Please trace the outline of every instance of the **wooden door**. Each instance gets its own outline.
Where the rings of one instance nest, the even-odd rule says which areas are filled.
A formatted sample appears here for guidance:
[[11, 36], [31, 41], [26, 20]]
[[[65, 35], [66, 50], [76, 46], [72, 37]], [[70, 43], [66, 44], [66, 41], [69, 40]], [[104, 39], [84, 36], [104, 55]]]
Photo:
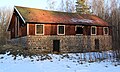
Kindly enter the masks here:
[[60, 40], [53, 40], [53, 52], [59, 52], [60, 48]]

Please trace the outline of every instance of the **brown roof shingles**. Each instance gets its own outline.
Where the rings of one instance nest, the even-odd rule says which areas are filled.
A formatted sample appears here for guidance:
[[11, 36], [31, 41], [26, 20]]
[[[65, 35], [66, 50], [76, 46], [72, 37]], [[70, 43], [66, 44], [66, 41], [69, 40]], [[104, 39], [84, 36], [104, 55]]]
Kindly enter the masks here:
[[[26, 22], [31, 22], [46, 23], [56, 23], [71, 24], [84, 24], [93, 25], [108, 26], [108, 23], [96, 16], [95, 15], [91, 15], [87, 14], [81, 15], [77, 13], [69, 13], [65, 12], [51, 11], [39, 9], [31, 8], [16, 6], [15, 5], [16, 8], [19, 12]], [[84, 21], [87, 20], [89, 21]], [[89, 22], [90, 21], [92, 22]]]

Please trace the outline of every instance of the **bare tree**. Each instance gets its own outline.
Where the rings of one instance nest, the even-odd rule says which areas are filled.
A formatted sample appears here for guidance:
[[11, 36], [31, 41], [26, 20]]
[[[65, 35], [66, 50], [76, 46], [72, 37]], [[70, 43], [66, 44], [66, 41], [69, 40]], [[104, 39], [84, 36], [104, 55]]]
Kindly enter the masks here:
[[74, 0], [66, 0], [65, 3], [65, 7], [66, 5], [65, 10], [67, 12], [74, 12], [75, 11]]
[[6, 7], [2, 7], [4, 8], [0, 8], [0, 43], [1, 45], [6, 44], [7, 39], [9, 35], [8, 34], [6, 31], [10, 18], [11, 14], [11, 10], [8, 8]]
[[104, 18], [104, 2], [105, 4], [104, 0], [92, 0], [91, 3], [91, 8], [93, 12], [93, 14], [94, 14], [102, 18]]
[[61, 0], [61, 2], [58, 8], [58, 10], [68, 12], [75, 12], [75, 1], [73, 0]]
[[47, 0], [48, 6], [47, 8], [52, 10], [56, 9], [55, 8], [56, 1], [54, 0]]
[[115, 53], [117, 54], [114, 56], [120, 56], [120, 1], [118, 0], [86, 0], [89, 2], [87, 2], [90, 7], [91, 5], [91, 8], [93, 12], [93, 14], [97, 15], [98, 16], [107, 21], [110, 25], [112, 29], [112, 46], [113, 50], [117, 51]]
[[60, 11], [64, 11], [65, 9], [65, 5], [63, 0], [61, 0], [60, 7]]
[[120, 12], [119, 7], [120, 7], [118, 3], [119, 3], [118, 0], [111, 0], [111, 14], [112, 20], [111, 18], [112, 26], [113, 29], [111, 30], [113, 31], [112, 33], [113, 47], [113, 48], [116, 52], [116, 56], [120, 56], [120, 45], [119, 40], [120, 36], [119, 32], [120, 34], [119, 30], [120, 32], [120, 26], [119, 28], [120, 21], [119, 23], [120, 19], [119, 15], [120, 16], [119, 14]]

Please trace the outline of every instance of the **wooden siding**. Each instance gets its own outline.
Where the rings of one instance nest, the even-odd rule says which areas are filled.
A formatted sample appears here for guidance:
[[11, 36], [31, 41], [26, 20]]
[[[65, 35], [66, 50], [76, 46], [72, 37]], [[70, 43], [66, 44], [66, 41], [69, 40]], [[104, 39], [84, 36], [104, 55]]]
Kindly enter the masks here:
[[[27, 35], [27, 26], [24, 24], [23, 23], [20, 19], [20, 18], [16, 16], [18, 15], [14, 13], [11, 20], [10, 29], [11, 33], [10, 31], [11, 35], [11, 39], [14, 38], [22, 37]], [[18, 27], [19, 27], [19, 28], [18, 29]]]
[[20, 26], [19, 31], [19, 37], [27, 36], [27, 25], [23, 25], [25, 26]]
[[15, 15], [13, 14], [11, 22], [11, 27], [10, 25], [11, 31], [10, 29], [11, 33], [11, 38], [15, 38]]
[[[44, 35], [57, 35], [57, 25], [55, 24], [44, 24]], [[65, 25], [65, 35], [76, 35], [75, 26], [76, 25]], [[91, 35], [91, 26], [84, 26], [83, 29], [83, 35]], [[29, 24], [29, 35], [35, 35], [35, 24]], [[103, 35], [103, 27], [96, 27], [97, 31], [97, 34], [95, 35]], [[111, 35], [111, 29], [109, 29], [109, 35]]]
[[83, 35], [91, 35], [91, 26], [84, 26], [83, 31]]
[[75, 25], [65, 25], [65, 35], [75, 35], [76, 33], [75, 29]]
[[29, 35], [35, 35], [35, 24], [29, 24]]
[[[15, 28], [16, 25], [14, 24], [16, 23], [15, 20], [15, 16], [13, 16], [13, 18], [11, 22], [12, 23], [11, 26], [11, 38], [13, 38], [27, 36], [27, 24], [22, 26], [21, 24], [23, 23], [20, 21], [20, 24], [18, 32], [19, 30], [19, 33], [16, 33], [20, 35], [16, 36], [15, 33], [17, 32], [14, 32], [18, 30], [14, 30], [18, 28]], [[54, 24], [50, 25], [52, 24], [45, 24], [44, 27], [44, 35], [57, 35], [57, 25], [56, 24], [52, 25]], [[76, 35], [75, 26], [76, 25], [65, 25], [65, 35]], [[84, 26], [83, 29], [83, 35], [91, 35], [91, 26]], [[28, 31], [29, 29], [29, 35], [35, 35], [35, 24], [29, 24], [29, 25], [28, 29], [29, 27]], [[103, 27], [97, 27], [97, 35], [103, 35]], [[113, 30], [109, 29], [109, 35], [111, 35], [111, 31]]]
[[[57, 25], [60, 23], [64, 23], [65, 27], [65, 35], [76, 35], [75, 26], [77, 25], [81, 25], [81, 23], [77, 22], [75, 24], [74, 19], [72, 23], [71, 20], [75, 18], [80, 19], [81, 19], [82, 16], [82, 19], [87, 19], [94, 20], [95, 24], [93, 23], [93, 25], [94, 25], [99, 26], [105, 26], [105, 27], [109, 26], [108, 23], [104, 22], [103, 20], [96, 16], [86, 15], [85, 16], [83, 15], [74, 14], [70, 13], [72, 15], [69, 15], [69, 13], [55, 12], [50, 11], [40, 10], [32, 9], [28, 8], [20, 7], [15, 7], [12, 17], [10, 24], [8, 28], [8, 31], [11, 31], [11, 38], [23, 37], [24, 36], [31, 35], [35, 35], [35, 24], [31, 24], [34, 23], [41, 23], [41, 22], [45, 23], [43, 22], [47, 23], [45, 22], [49, 23], [44, 25], [44, 35], [57, 35]], [[88, 25], [92, 25], [88, 23], [86, 25], [83, 21], [82, 25], [84, 26], [83, 31], [83, 35], [91, 35], [91, 26]], [[97, 35], [103, 35], [103, 27], [97, 27]], [[36, 12], [37, 13], [35, 14], [39, 16], [35, 18], [32, 18], [33, 12], [32, 14], [33, 10], [35, 10]], [[109, 30], [109, 35], [113, 35], [110, 33], [112, 33], [112, 29], [110, 27]], [[30, 11], [29, 14], [31, 16], [26, 15], [27, 12], [26, 11], [30, 10], [28, 11]], [[22, 16], [25, 20], [25, 23], [24, 20], [22, 18]], [[23, 10], [26, 10], [24, 11], [26, 12], [25, 14]], [[32, 23], [28, 25], [27, 23]], [[17, 8], [18, 10], [19, 12], [17, 12]], [[50, 23], [54, 23], [53, 24], [49, 24]], [[55, 13], [54, 15], [52, 14]], [[37, 14], [42, 14], [40, 15]], [[63, 19], [66, 18], [65, 20]], [[25, 9], [29, 9], [27, 10]], [[20, 14], [18, 13], [20, 12]], [[59, 15], [57, 14], [59, 13]], [[49, 17], [51, 18], [48, 18]]]
[[45, 28], [44, 34], [47, 35], [51, 35], [52, 31], [52, 26], [50, 24], [46, 24], [45, 26], [44, 24], [44, 30]]
[[103, 27], [97, 27], [97, 35], [103, 35]]
[[43, 34], [48, 35], [57, 35], [57, 25], [46, 24], [44, 25], [45, 33]]

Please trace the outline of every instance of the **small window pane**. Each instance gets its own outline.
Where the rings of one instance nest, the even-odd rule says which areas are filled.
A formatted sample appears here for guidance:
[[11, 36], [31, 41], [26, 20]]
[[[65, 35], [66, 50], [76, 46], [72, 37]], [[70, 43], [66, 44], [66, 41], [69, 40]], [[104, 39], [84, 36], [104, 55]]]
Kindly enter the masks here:
[[36, 33], [39, 34], [43, 34], [43, 25], [37, 25], [36, 29], [37, 27], [37, 29]]
[[96, 34], [96, 28], [94, 27], [92, 27], [92, 34]]
[[83, 27], [76, 27], [76, 34], [83, 34]]
[[104, 34], [108, 34], [108, 28], [106, 28], [108, 27], [104, 28]]
[[59, 28], [58, 27], [59, 31], [58, 30], [59, 34], [64, 34], [64, 26], [58, 26]]

